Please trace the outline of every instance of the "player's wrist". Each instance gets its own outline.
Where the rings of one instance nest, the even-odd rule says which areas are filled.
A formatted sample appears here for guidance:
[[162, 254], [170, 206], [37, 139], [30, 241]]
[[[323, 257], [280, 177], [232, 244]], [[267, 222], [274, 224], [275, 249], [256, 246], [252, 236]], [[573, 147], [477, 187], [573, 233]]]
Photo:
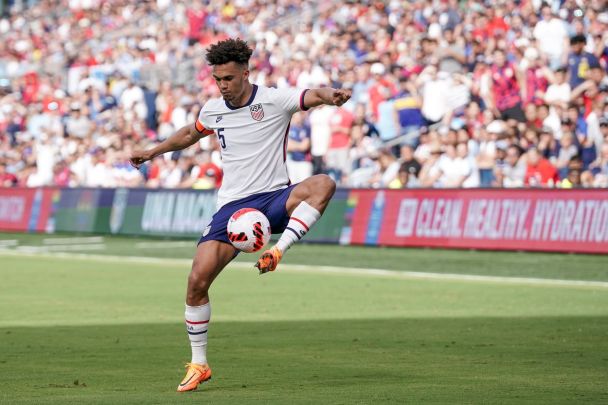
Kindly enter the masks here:
[[156, 153], [155, 150], [156, 148], [149, 150], [144, 152], [143, 156], [146, 161], [149, 161], [155, 158], [159, 153]]

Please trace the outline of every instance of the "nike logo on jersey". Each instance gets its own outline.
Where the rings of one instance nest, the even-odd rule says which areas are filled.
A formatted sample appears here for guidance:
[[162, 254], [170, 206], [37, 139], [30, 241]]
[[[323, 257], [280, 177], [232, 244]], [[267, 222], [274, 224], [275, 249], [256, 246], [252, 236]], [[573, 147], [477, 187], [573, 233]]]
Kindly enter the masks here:
[[216, 123], [219, 123], [223, 118], [223, 116], [218, 116], [216, 119]]

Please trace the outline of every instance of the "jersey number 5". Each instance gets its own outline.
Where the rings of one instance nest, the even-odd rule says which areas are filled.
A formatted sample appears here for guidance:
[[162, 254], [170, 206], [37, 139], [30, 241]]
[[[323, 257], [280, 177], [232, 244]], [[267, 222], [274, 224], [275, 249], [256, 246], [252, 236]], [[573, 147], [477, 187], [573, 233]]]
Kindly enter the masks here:
[[223, 148], [221, 149], [226, 149], [225, 137], [223, 136], [224, 128], [218, 128], [217, 133], [221, 147]]

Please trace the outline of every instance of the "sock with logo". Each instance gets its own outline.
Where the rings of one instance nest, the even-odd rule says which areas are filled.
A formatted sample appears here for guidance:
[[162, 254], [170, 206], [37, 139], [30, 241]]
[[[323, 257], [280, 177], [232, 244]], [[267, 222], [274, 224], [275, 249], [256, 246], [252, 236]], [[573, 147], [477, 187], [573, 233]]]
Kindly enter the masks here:
[[199, 306], [190, 306], [186, 305], [185, 314], [185, 320], [192, 351], [192, 358], [191, 362], [197, 364], [207, 364], [206, 353], [208, 324], [210, 319], [210, 303]]
[[319, 211], [304, 201], [302, 201], [295, 209], [292, 214], [285, 230], [276, 245], [277, 248], [283, 253], [292, 245], [303, 237], [309, 230], [315, 222], [319, 219], [321, 215]]

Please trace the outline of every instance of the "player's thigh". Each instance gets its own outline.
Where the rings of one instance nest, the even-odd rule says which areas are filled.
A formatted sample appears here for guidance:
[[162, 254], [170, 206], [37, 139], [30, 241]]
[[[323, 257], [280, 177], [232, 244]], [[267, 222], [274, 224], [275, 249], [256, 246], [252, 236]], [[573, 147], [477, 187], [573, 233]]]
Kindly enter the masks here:
[[225, 267], [236, 255], [237, 251], [231, 244], [216, 240], [209, 240], [203, 242], [198, 245], [194, 258], [191, 271], [189, 278], [189, 289], [207, 290], [213, 281]]
[[284, 189], [276, 191], [265, 197], [267, 199], [267, 203], [262, 211], [268, 219], [270, 223], [272, 233], [282, 233], [287, 225], [290, 215], [287, 210], [287, 202], [297, 185], [292, 185]]
[[307, 201], [312, 205], [323, 211], [327, 203], [334, 193], [336, 188], [335, 182], [328, 176], [324, 174], [320, 174], [309, 177], [295, 186], [291, 192], [286, 202], [286, 209], [289, 215], [290, 215], [297, 206], [303, 201]]

